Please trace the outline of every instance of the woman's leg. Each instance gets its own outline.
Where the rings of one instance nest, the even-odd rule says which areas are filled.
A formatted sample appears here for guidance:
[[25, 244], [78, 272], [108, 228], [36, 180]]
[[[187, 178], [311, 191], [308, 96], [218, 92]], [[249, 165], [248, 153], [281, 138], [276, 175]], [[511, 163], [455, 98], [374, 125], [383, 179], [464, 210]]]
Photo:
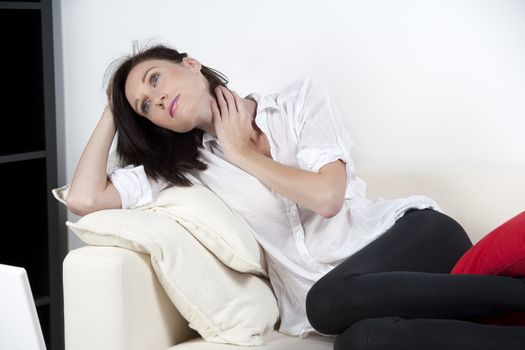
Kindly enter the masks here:
[[431, 210], [416, 210], [408, 213], [396, 222], [394, 226], [379, 238], [346, 260], [323, 277], [312, 287], [307, 296], [306, 307], [308, 318], [313, 327], [322, 333], [331, 334], [341, 333], [360, 320], [385, 317], [424, 318], [448, 318], [467, 319], [480, 316], [491, 315], [510, 310], [519, 311], [525, 310], [525, 283], [519, 279], [497, 276], [465, 275], [449, 275], [448, 273], [455, 263], [472, 245], [467, 235], [458, 223], [444, 214]]
[[508, 350], [521, 350], [525, 348], [525, 327], [497, 326], [486, 325], [456, 320], [426, 319], [404, 319], [397, 317], [386, 317], [359, 321], [338, 336], [334, 346], [334, 350], [441, 350], [466, 350], [470, 349], [481, 350], [503, 349]]

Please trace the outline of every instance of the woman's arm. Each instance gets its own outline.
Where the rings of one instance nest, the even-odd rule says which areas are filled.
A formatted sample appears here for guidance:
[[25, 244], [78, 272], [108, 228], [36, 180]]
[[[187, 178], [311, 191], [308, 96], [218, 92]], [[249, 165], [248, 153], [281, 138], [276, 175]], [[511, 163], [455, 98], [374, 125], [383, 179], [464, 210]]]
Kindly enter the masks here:
[[250, 133], [252, 129], [252, 119], [244, 108], [239, 96], [223, 87], [218, 87], [216, 91], [218, 104], [212, 99], [212, 111], [215, 130], [220, 140], [226, 158], [239, 167], [256, 177], [263, 183], [280, 194], [301, 205], [327, 218], [333, 217], [339, 212], [343, 205], [346, 188], [346, 169], [344, 163], [338, 160], [327, 164], [315, 172], [284, 165], [257, 152], [250, 146]]
[[121, 208], [121, 200], [119, 194], [111, 182], [107, 180], [106, 170], [109, 150], [116, 132], [113, 115], [109, 106], [106, 107], [96, 127], [84, 149], [78, 164], [73, 178], [68, 196], [66, 200], [68, 208], [75, 214], [82, 216], [101, 209]]
[[345, 165], [341, 160], [329, 163], [319, 169], [318, 173], [284, 165], [250, 149], [245, 149], [241, 152], [238, 152], [234, 161], [236, 165], [256, 177], [263, 183], [277, 192], [302, 206], [312, 210], [326, 218], [330, 218], [336, 215], [341, 209], [343, 205], [347, 181]]

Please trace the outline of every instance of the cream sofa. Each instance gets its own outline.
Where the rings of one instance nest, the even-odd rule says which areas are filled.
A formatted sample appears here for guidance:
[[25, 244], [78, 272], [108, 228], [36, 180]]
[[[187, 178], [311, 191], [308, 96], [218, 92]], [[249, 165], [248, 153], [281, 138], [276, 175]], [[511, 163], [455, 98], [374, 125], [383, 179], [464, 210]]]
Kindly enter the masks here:
[[[249, 349], [232, 345], [207, 343], [194, 331], [189, 328], [186, 322], [172, 305], [156, 278], [147, 255], [120, 248], [87, 246], [69, 252], [63, 264], [64, 292], [65, 340], [66, 350], [165, 350]], [[417, 194], [426, 195], [436, 200], [445, 212], [462, 224], [474, 243], [497, 226], [525, 209], [525, 169], [508, 169], [461, 168], [410, 170], [397, 170], [357, 166], [358, 175], [368, 183], [367, 197], [381, 196], [391, 198]], [[314, 350], [332, 349], [334, 338], [319, 336], [312, 336], [302, 339], [285, 335], [273, 330], [265, 339], [266, 344], [259, 349], [283, 350], [288, 349]]]

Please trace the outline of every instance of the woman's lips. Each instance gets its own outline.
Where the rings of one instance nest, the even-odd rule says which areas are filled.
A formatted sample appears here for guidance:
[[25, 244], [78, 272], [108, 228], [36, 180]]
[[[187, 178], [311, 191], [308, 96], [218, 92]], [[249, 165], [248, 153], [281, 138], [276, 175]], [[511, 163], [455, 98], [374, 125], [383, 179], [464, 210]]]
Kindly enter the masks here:
[[180, 94], [178, 94], [173, 100], [170, 106], [170, 116], [173, 118], [178, 105], [178, 101], [180, 97]]

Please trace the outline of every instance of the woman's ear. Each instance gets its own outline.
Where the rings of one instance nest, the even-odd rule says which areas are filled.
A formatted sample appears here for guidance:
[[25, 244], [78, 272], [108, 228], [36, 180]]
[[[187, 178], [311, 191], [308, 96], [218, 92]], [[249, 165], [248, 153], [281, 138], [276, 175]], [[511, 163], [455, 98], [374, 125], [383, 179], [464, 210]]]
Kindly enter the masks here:
[[184, 57], [183, 59], [183, 63], [192, 71], [197, 72], [201, 70], [202, 64], [197, 60], [191, 57]]

